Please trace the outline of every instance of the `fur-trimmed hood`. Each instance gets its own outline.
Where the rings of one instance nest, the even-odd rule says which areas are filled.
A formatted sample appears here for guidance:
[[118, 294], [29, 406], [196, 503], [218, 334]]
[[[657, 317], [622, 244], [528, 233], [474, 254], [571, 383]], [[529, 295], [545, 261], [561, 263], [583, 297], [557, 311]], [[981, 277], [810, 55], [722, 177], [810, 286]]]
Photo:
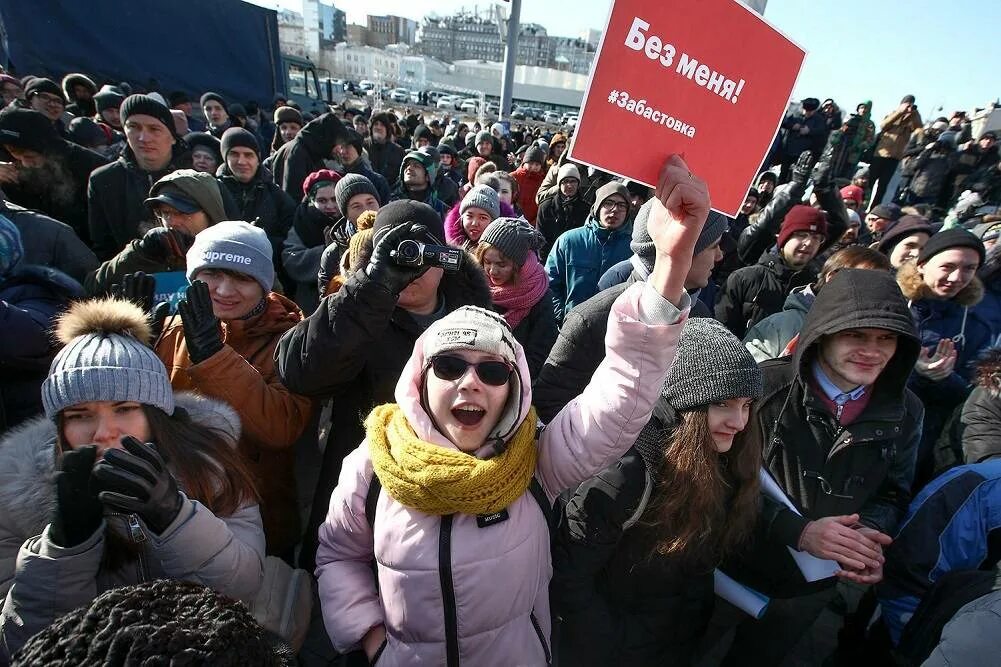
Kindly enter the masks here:
[[98, 88], [92, 79], [81, 73], [68, 73], [62, 80], [62, 86], [66, 99], [71, 102], [75, 102], [76, 98], [73, 93], [72, 87], [77, 84], [87, 86], [93, 95], [98, 92]]
[[[915, 262], [906, 262], [899, 267], [897, 274], [897, 281], [905, 298], [913, 302], [929, 299], [941, 300], [934, 296], [924, 283]], [[950, 300], [961, 306], [970, 307], [974, 306], [982, 300], [984, 295], [984, 286], [979, 277], [974, 277], [972, 281], [954, 297]]]
[[[44, 417], [38, 417], [10, 431], [0, 442], [0, 551], [16, 542], [15, 549], [25, 540], [39, 534], [47, 523], [55, 505], [54, 483], [55, 443], [56, 437], [55, 422]], [[240, 435], [240, 422], [237, 414], [228, 404], [191, 393], [181, 392], [175, 394], [175, 406], [185, 409], [196, 423], [219, 432], [229, 439], [235, 447]], [[0, 572], [0, 582], [6, 580], [14, 572]], [[0, 552], [0, 565], [4, 562], [7, 554]]]
[[981, 356], [976, 366], [976, 371], [975, 384], [989, 392], [993, 398], [1001, 397], [1001, 347], [992, 347], [985, 351]]

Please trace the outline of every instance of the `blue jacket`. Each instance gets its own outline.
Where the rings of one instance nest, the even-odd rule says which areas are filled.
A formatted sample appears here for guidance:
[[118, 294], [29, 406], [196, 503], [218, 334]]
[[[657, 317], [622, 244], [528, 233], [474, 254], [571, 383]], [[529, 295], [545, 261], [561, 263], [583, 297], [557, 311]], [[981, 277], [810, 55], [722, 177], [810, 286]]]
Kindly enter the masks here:
[[599, 279], [611, 266], [630, 257], [631, 225], [626, 224], [615, 230], [604, 229], [592, 217], [581, 227], [570, 230], [560, 235], [549, 254], [546, 263], [553, 299], [554, 314], [558, 323], [562, 323], [565, 316], [575, 305], [582, 303], [597, 293]]
[[882, 609], [882, 615], [895, 645], [899, 642], [902, 630], [917, 608], [923, 595], [946, 573], [961, 570], [991, 569], [997, 565], [997, 554], [990, 555], [989, 546], [1001, 537], [1001, 458], [981, 463], [961, 466], [949, 470], [932, 481], [913, 501], [900, 531], [887, 551], [883, 580], [877, 587], [877, 593]]

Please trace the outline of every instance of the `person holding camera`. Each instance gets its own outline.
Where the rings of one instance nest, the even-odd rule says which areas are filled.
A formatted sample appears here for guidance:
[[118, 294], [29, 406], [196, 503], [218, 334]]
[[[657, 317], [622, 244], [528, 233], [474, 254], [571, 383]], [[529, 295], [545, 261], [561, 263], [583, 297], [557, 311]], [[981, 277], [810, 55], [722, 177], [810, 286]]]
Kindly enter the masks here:
[[923, 125], [913, 95], [906, 95], [897, 108], [883, 119], [880, 126], [881, 130], [870, 167], [870, 181], [875, 183], [872, 199], [869, 203], [870, 209], [881, 204], [888, 191], [890, 181], [893, 177], [902, 158], [911, 134]]
[[955, 134], [946, 130], [933, 141], [927, 143], [916, 157], [907, 166], [910, 178], [908, 185], [900, 194], [898, 200], [901, 205], [915, 205], [926, 204], [934, 206], [957, 165], [958, 155], [954, 144]]
[[337, 482], [343, 458], [361, 442], [365, 434], [359, 416], [367, 414], [376, 405], [393, 401], [395, 385], [419, 335], [433, 323], [458, 308], [469, 305], [490, 308], [491, 296], [484, 274], [475, 261], [465, 253], [457, 271], [446, 271], [440, 266], [400, 266], [397, 251], [402, 242], [415, 241], [430, 246], [443, 246], [444, 232], [439, 213], [424, 203], [403, 199], [379, 209], [373, 228], [374, 251], [367, 265], [357, 269], [336, 292], [322, 299], [317, 309], [283, 336], [275, 354], [279, 379], [293, 392], [315, 398], [337, 400], [326, 438], [323, 460], [300, 561], [301, 566], [311, 571], [315, 554], [317, 530], [326, 514], [330, 495]]

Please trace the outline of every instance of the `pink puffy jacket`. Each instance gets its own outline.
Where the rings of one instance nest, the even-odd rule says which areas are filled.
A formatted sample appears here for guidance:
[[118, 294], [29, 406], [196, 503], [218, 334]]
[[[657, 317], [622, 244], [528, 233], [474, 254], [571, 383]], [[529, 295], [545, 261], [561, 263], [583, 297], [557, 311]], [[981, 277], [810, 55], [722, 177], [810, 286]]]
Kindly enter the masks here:
[[[345, 458], [325, 523], [320, 528], [316, 571], [325, 626], [337, 650], [356, 649], [369, 629], [384, 623], [388, 640], [377, 661], [378, 666], [412, 665], [498, 667], [547, 664], [550, 660], [550, 615], [548, 588], [552, 573], [548, 527], [541, 509], [528, 491], [508, 508], [509, 519], [480, 529], [475, 516], [460, 514], [445, 516], [428, 515], [396, 502], [384, 489], [380, 493], [373, 532], [365, 515], [365, 499], [374, 473], [366, 442]], [[566, 406], [540, 434], [536, 477], [550, 499], [599, 471], [624, 454], [648, 420], [676, 350], [688, 309], [678, 311], [645, 283], [635, 284], [618, 297], [610, 313], [605, 357], [584, 392]], [[395, 396], [419, 438], [451, 449], [455, 446], [436, 430], [420, 403], [419, 380], [425, 363], [420, 339], [397, 385]], [[527, 416], [531, 403], [531, 387], [524, 386], [520, 415]], [[523, 352], [518, 345], [518, 364], [522, 379], [530, 377]], [[373, 554], [377, 563], [378, 589], [371, 566]]]

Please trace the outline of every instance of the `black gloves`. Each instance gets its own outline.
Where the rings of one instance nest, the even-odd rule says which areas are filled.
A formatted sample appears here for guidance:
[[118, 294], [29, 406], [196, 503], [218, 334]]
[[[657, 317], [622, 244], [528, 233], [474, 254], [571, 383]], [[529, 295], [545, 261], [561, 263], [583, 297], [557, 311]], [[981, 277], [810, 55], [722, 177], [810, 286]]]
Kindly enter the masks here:
[[328, 288], [331, 279], [339, 274], [340, 270], [340, 260], [343, 253], [348, 251], [336, 243], [329, 243], [321, 255], [317, 278], [318, 293], [322, 299], [327, 293]]
[[375, 246], [371, 259], [366, 269], [366, 273], [371, 280], [379, 283], [385, 287], [393, 294], [398, 296], [407, 286], [426, 272], [429, 267], [425, 266], [413, 267], [398, 265], [391, 256], [401, 242], [408, 239], [423, 240], [427, 232], [425, 227], [416, 223], [409, 222], [400, 225], [385, 233]]
[[805, 186], [808, 178], [809, 178], [815, 162], [813, 155], [811, 151], [803, 151], [793, 166], [791, 180], [799, 183]]
[[223, 348], [223, 343], [220, 330], [219, 321], [214, 314], [208, 287], [203, 281], [196, 280], [186, 289], [186, 298], [178, 302], [178, 312], [181, 318], [188, 352], [193, 363], [197, 364], [207, 360]]
[[170, 471], [152, 443], [143, 444], [131, 436], [126, 436], [121, 440], [124, 450], [110, 449], [105, 451], [103, 460], [94, 467], [93, 475], [101, 490], [98, 495], [100, 501], [114, 511], [137, 514], [158, 535], [162, 534], [177, 517], [183, 507], [183, 498]]
[[53, 544], [62, 547], [72, 547], [81, 544], [94, 534], [99, 528], [103, 519], [103, 506], [94, 490], [90, 486], [91, 474], [96, 456], [96, 446], [89, 445], [63, 453], [61, 469], [55, 474], [56, 506], [50, 521], [49, 538]]
[[184, 260], [187, 252], [194, 243], [194, 237], [180, 230], [161, 227], [155, 227], [146, 232], [138, 244], [138, 251], [151, 260], [161, 262], [167, 262], [173, 259]]
[[138, 305], [146, 312], [150, 319], [153, 332], [153, 341], [157, 340], [162, 332], [165, 320], [170, 312], [170, 304], [164, 301], [154, 305], [155, 283], [155, 278], [140, 271], [133, 274], [125, 274], [121, 284], [116, 283], [111, 286], [110, 294], [115, 298], [128, 300]]

